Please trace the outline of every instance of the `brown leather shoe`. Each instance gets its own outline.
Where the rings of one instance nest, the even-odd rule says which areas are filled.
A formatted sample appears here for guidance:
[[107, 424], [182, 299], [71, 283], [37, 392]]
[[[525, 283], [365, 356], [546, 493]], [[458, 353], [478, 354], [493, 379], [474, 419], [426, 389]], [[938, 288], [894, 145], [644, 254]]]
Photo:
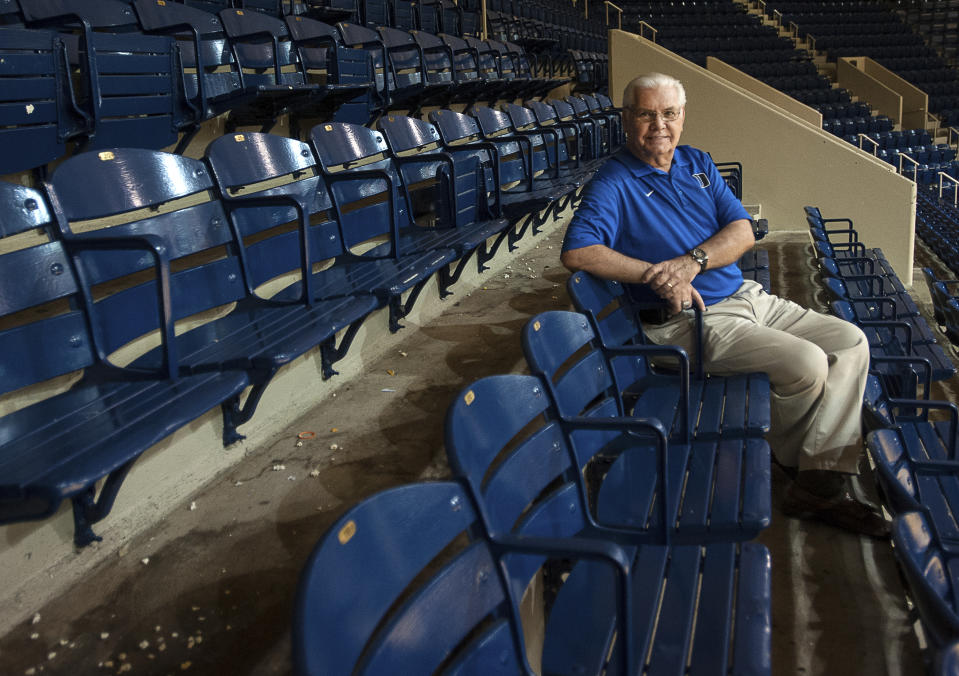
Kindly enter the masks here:
[[818, 520], [838, 528], [854, 533], [879, 538], [889, 538], [889, 526], [878, 508], [870, 504], [858, 501], [844, 488], [837, 495], [829, 498], [821, 497], [792, 482], [786, 490], [781, 507], [783, 513], [788, 516], [797, 518]]

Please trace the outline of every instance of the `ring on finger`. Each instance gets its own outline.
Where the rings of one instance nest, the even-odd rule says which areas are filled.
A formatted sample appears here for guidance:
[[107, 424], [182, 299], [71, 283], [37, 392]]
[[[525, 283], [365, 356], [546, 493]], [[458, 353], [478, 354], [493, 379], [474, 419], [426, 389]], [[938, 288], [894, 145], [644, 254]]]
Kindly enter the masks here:
[[673, 288], [673, 284], [671, 282], [667, 282], [666, 285], [669, 289]]
[[686, 300], [682, 302], [682, 308], [685, 309], [689, 309], [692, 305], [691, 301], [687, 300]]

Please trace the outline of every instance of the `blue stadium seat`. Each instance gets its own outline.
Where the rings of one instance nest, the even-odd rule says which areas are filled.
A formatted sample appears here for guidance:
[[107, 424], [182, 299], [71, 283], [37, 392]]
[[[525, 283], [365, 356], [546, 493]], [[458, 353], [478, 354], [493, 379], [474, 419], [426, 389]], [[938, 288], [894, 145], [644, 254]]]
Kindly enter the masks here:
[[[446, 417], [446, 449], [453, 472], [467, 480], [495, 535], [564, 537], [570, 543], [618, 542], [629, 549], [630, 627], [616, 631], [616, 600], [609, 592], [617, 588], [611, 569], [591, 561], [580, 561], [567, 568], [546, 567], [549, 614], [546, 619], [542, 661], [543, 673], [640, 673], [641, 667], [627, 668], [628, 663], [645, 663], [651, 672], [699, 674], [728, 669], [735, 673], [770, 673], [769, 553], [756, 543], [661, 546], [664, 513], [660, 508], [631, 526], [608, 526], [591, 514], [581, 471], [599, 446], [622, 439], [622, 466], [640, 461], [630, 486], [638, 500], [640, 476], [647, 487], [674, 452], [665, 448], [662, 428], [654, 421], [632, 418], [632, 437], [623, 438], [622, 420], [559, 417], [553, 406], [545, 382], [535, 376], [505, 375], [484, 378], [465, 388], [453, 402]], [[506, 569], [513, 589], [524, 590], [542, 565], [542, 558], [508, 561]], [[664, 486], [652, 500], [658, 505], [670, 499]]]
[[[5, 393], [72, 374], [69, 386], [50, 387], [42, 398], [0, 418], [0, 523], [46, 518], [55, 513], [62, 500], [72, 500], [75, 544], [80, 548], [98, 539], [91, 526], [107, 516], [132, 463], [148, 448], [218, 405], [230, 411], [250, 381], [241, 370], [220, 370], [199, 374], [179, 374], [175, 355], [164, 347], [166, 359], [154, 369], [117, 366], [106, 360], [95, 323], [87, 321], [92, 299], [78, 280], [70, 251], [79, 256], [111, 248], [115, 254], [151, 258], [149, 238], [127, 243], [100, 236], [69, 248], [53, 237], [55, 219], [41, 195], [32, 189], [0, 182], [1, 237], [4, 245], [0, 260], [0, 316], [5, 320], [0, 331], [0, 392]], [[142, 320], [153, 328], [163, 330], [163, 316], [146, 312]], [[156, 260], [164, 259], [161, 253], [153, 250]]]
[[894, 521], [892, 530], [894, 549], [915, 606], [918, 611], [926, 639], [933, 650], [944, 648], [959, 638], [959, 609], [956, 602], [955, 553], [952, 547], [944, 543], [926, 515], [917, 511], [898, 516]]
[[[400, 234], [416, 246], [447, 247], [455, 251], [459, 260], [452, 274], [441, 271], [440, 288], [444, 296], [449, 286], [458, 280], [471, 255], [475, 251], [478, 272], [484, 271], [500, 245], [511, 231], [508, 219], [493, 217], [487, 198], [482, 192], [483, 178], [475, 157], [461, 158], [459, 162], [442, 149], [439, 133], [432, 124], [412, 117], [387, 115], [379, 119], [379, 126], [393, 154], [394, 163], [414, 209], [421, 209], [435, 224], [429, 228], [419, 228], [408, 234]], [[486, 241], [493, 238], [494, 242], [489, 246]], [[429, 189], [433, 194], [423, 195]]]
[[[721, 415], [722, 401], [706, 402], [701, 411], [691, 402], [687, 361], [679, 354], [680, 374], [648, 384], [640, 398], [625, 400], [623, 389], [644, 380], [648, 359], [680, 353], [677, 348], [642, 345], [604, 349], [598, 342], [585, 314], [553, 310], [534, 316], [523, 330], [523, 350], [532, 372], [542, 377], [556, 410], [564, 418], [607, 418], [609, 427], [619, 418], [621, 434], [629, 430], [632, 420], [647, 418], [660, 421], [669, 437], [669, 468], [657, 467], [649, 446], [640, 467], [630, 470], [616, 464], [609, 468], [598, 492], [598, 513], [606, 523], [642, 525], [660, 505], [653, 505], [652, 496], [659, 490], [669, 490], [670, 538], [705, 541], [752, 539], [770, 522], [770, 456], [768, 444], [731, 415], [724, 430], [708, 429], [696, 418]], [[634, 439], [615, 443], [613, 432], [594, 438], [576, 438], [577, 453], [588, 451], [588, 457], [619, 453], [620, 449], [640, 442]], [[666, 489], [660, 487], [664, 476], [668, 477]], [[625, 460], [628, 468], [635, 460]]]
[[322, 537], [304, 567], [298, 585], [292, 630], [292, 655], [295, 674], [302, 676], [343, 676], [357, 672], [418, 674], [433, 673], [442, 665], [453, 672], [511, 676], [533, 673], [528, 665], [517, 608], [519, 603], [500, 567], [509, 556], [524, 562], [530, 557], [503, 553], [502, 547], [477, 535], [483, 528], [478, 512], [460, 483], [447, 481], [406, 485], [379, 492], [348, 510]]
[[[689, 428], [694, 437], [713, 438], [721, 436], [763, 436], [770, 427], [770, 389], [768, 377], [759, 373], [725, 377], [705, 375], [699, 360], [688, 383], [691, 419], [696, 425]], [[604, 349], [613, 350], [646, 343], [636, 305], [629, 298], [621, 284], [597, 278], [584, 272], [576, 272], [568, 279], [567, 289], [575, 307], [591, 319], [592, 328]], [[676, 389], [677, 373], [655, 369], [644, 359], [631, 358], [613, 360], [618, 387], [631, 401], [627, 410], [634, 410], [643, 415], [656, 415], [672, 421], [676, 415], [679, 393]], [[677, 355], [677, 347], [662, 350], [665, 355]]]
[[[245, 370], [253, 387], [242, 406], [224, 412], [224, 439], [228, 443], [241, 438], [235, 428], [250, 419], [277, 370], [297, 357], [332, 341], [333, 336], [380, 305], [369, 294], [338, 298], [323, 303], [277, 302], [256, 295], [250, 269], [257, 264], [254, 253], [239, 248], [207, 167], [199, 160], [142, 149], [116, 149], [104, 152], [79, 154], [58, 166], [51, 179], [64, 215], [60, 233], [69, 243], [85, 244], [103, 239], [124, 244], [128, 251], [83, 251], [75, 257], [82, 276], [84, 294], [100, 284], [109, 284], [117, 292], [89, 301], [90, 319], [100, 354], [109, 355], [152, 332], [160, 321], [162, 346], [144, 347], [131, 364], [133, 368], [152, 369], [169, 368], [171, 377], [237, 368]], [[285, 260], [270, 261], [275, 268], [298, 271], [304, 256], [292, 255]], [[174, 323], [189, 318], [194, 327], [175, 335]], [[296, 141], [296, 153], [302, 165], [311, 163], [299, 154], [309, 147]], [[236, 304], [224, 315], [216, 310]]]
[[64, 155], [67, 141], [90, 132], [91, 118], [78, 108], [74, 95], [65, 46], [56, 33], [50, 31], [8, 28], [0, 30], [0, 108], [3, 122], [0, 126], [0, 138], [5, 149], [0, 165], [0, 174], [7, 174], [39, 167]]
[[[446, 150], [452, 154], [474, 155], [484, 172], [487, 193], [495, 196], [501, 206], [503, 216], [515, 223], [526, 216], [532, 214], [524, 223], [520, 236], [529, 225], [535, 231], [560, 208], [568, 205], [573, 198], [574, 185], [570, 184], [549, 184], [544, 187], [535, 186], [535, 179], [530, 169], [532, 158], [523, 152], [532, 145], [527, 139], [518, 140], [496, 137], [484, 140], [477, 118], [446, 109], [430, 112], [430, 119], [437, 127]], [[509, 129], [508, 117], [504, 127]]]

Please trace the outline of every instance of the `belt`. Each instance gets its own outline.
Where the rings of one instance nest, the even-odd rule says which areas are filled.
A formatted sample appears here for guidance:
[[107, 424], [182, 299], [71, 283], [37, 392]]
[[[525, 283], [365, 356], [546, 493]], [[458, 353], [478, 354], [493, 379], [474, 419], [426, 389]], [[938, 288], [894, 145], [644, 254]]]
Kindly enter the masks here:
[[639, 318], [644, 325], [661, 325], [670, 319], [670, 316], [665, 308], [647, 308], [639, 311]]

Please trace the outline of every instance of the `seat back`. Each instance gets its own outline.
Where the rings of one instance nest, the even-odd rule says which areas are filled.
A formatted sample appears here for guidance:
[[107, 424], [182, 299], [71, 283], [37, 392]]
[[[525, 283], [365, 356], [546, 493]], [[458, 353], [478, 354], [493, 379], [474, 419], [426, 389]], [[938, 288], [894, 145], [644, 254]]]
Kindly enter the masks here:
[[154, 0], [135, 0], [134, 5], [144, 32], [173, 36], [179, 49], [181, 67], [186, 96], [205, 119], [211, 118], [223, 111], [239, 95], [242, 86], [240, 69], [235, 60], [220, 19], [216, 14], [184, 4], [173, 2], [158, 2]]
[[89, 122], [77, 108], [73, 93], [65, 47], [54, 32], [13, 28], [4, 28], [0, 33], [0, 141], [5, 149], [0, 162], [0, 174], [12, 173], [40, 166], [66, 154], [66, 140], [88, 130]]
[[238, 9], [224, 9], [219, 15], [241, 73], [242, 83], [247, 87], [269, 87], [284, 86], [294, 88], [305, 88], [307, 84], [303, 70], [285, 22], [275, 17], [258, 12]]
[[401, 486], [378, 493], [352, 508], [326, 532], [307, 561], [299, 581], [292, 633], [293, 664], [298, 674], [332, 676], [350, 674], [428, 674], [446, 666], [446, 673], [529, 674], [514, 605], [495, 557], [483, 539], [472, 539], [481, 527], [476, 511], [460, 483], [449, 481]]
[[[451, 468], [456, 475], [464, 478], [480, 501], [491, 532], [495, 534], [519, 533], [557, 537], [572, 537], [587, 527], [587, 511], [585, 493], [578, 481], [569, 442], [554, 414], [546, 418], [552, 404], [547, 389], [538, 377], [523, 375], [494, 375], [474, 382], [459, 394], [447, 411], [445, 427], [445, 445]], [[514, 591], [521, 593], [546, 559], [545, 555], [507, 558]]]
[[309, 82], [317, 82], [322, 85], [333, 84], [372, 87], [374, 80], [372, 60], [367, 50], [350, 49], [343, 46], [340, 32], [333, 26], [307, 17], [290, 15], [285, 18], [288, 29]]
[[454, 68], [452, 51], [438, 36], [421, 31], [411, 31], [414, 40], [422, 52], [426, 79], [426, 83], [432, 86], [443, 86], [452, 87], [454, 80]]
[[52, 217], [43, 196], [31, 188], [0, 181], [0, 334], [0, 395], [90, 366], [95, 362], [95, 354], [79, 298], [79, 289], [72, 265], [60, 241], [52, 238]]
[[548, 382], [559, 413], [564, 416], [594, 415], [621, 416], [625, 414], [624, 407], [620, 394], [629, 383], [625, 382], [619, 387], [611, 363], [598, 345], [588, 318], [583, 314], [565, 311], [550, 311], [533, 316], [523, 330], [523, 351], [532, 372], [540, 375]]
[[912, 599], [918, 610], [928, 642], [935, 650], [948, 645], [959, 633], [959, 610], [957, 606], [956, 574], [957, 568], [952, 554], [945, 552], [933, 527], [925, 515], [920, 512], [911, 512], [898, 516], [893, 523], [892, 534], [896, 552], [906, 581], [912, 592]]
[[178, 51], [172, 38], [163, 36], [150, 36], [136, 33], [120, 34], [91, 33], [88, 37], [88, 52], [90, 56], [94, 130], [88, 148], [130, 147], [163, 148], [176, 143], [179, 130], [195, 116], [186, 106]]
[[421, 212], [431, 214], [438, 224], [464, 226], [489, 216], [489, 209], [481, 189], [483, 180], [476, 157], [470, 153], [458, 154], [445, 151], [438, 131], [434, 125], [419, 119], [400, 115], [387, 115], [380, 118], [378, 125], [395, 157], [418, 219]]
[[479, 68], [477, 53], [466, 41], [459, 37], [441, 33], [438, 37], [449, 47], [452, 52], [454, 80], [461, 85], [465, 83], [481, 83], [482, 79]]
[[329, 189], [337, 219], [341, 224], [345, 249], [351, 250], [377, 240], [389, 245], [389, 254], [384, 254], [382, 249], [377, 249], [365, 255], [400, 255], [399, 230], [413, 225], [408, 194], [382, 133], [354, 124], [330, 122], [315, 126], [310, 133], [310, 140]]
[[567, 289], [576, 309], [590, 317], [597, 332], [604, 345], [613, 346], [644, 343], [645, 339], [634, 308], [631, 304], [622, 283], [610, 280], [605, 280], [580, 270], [572, 275], [567, 282]]
[[[167, 367], [172, 370], [178, 362], [173, 341], [173, 321], [188, 319], [203, 321], [198, 315], [242, 299], [246, 294], [241, 263], [235, 253], [229, 221], [213, 191], [212, 177], [201, 160], [146, 149], [116, 149], [77, 155], [60, 164], [50, 179], [66, 222], [58, 222], [62, 237], [93, 245], [97, 239], [111, 238], [96, 250], [83, 250], [74, 255], [85, 293], [99, 292], [89, 298], [92, 325], [100, 354], [106, 357], [135, 340], [160, 331]], [[160, 354], [152, 349], [141, 364], [158, 368]]]
[[377, 31], [386, 50], [389, 61], [395, 88], [395, 94], [407, 98], [424, 89], [426, 84], [426, 71], [421, 49], [408, 31], [386, 27], [378, 27]]
[[[328, 263], [344, 252], [339, 224], [333, 217], [332, 205], [309, 145], [298, 140], [265, 133], [228, 134], [215, 140], [207, 149], [206, 158], [226, 205], [238, 239], [250, 292], [268, 296], [279, 286], [306, 279], [305, 291], [310, 292], [313, 276], [308, 272], [316, 263]], [[305, 293], [304, 299], [313, 299], [315, 294]]]
[[481, 39], [466, 35], [465, 40], [467, 44], [474, 52], [480, 79], [488, 83], [502, 83], [503, 77], [499, 69], [499, 53], [491, 46], [489, 42]]
[[472, 115], [476, 118], [484, 138], [494, 143], [497, 147], [500, 173], [500, 189], [530, 190], [532, 186], [532, 179], [534, 174], [545, 170], [548, 166], [547, 159], [541, 136], [538, 141], [538, 145], [534, 145], [534, 139], [514, 135], [510, 119], [506, 113], [484, 106], [474, 106], [471, 110]]

